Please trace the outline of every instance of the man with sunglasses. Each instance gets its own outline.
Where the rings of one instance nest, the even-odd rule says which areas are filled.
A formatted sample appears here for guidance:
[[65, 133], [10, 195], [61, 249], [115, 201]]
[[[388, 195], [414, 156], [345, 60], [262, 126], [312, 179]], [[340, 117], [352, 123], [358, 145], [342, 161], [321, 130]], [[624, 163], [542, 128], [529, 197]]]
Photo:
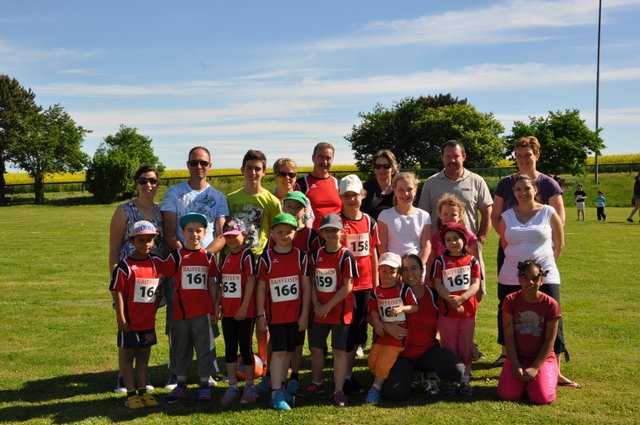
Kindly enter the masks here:
[[338, 189], [338, 180], [329, 174], [334, 157], [335, 148], [330, 143], [322, 142], [315, 145], [312, 157], [313, 165], [313, 170], [306, 176], [299, 178], [296, 182], [294, 189], [305, 194], [310, 201], [313, 212], [315, 216], [313, 227], [316, 231], [319, 231], [320, 222], [325, 215], [332, 214], [339, 214], [342, 208], [342, 203]]
[[[230, 214], [226, 198], [224, 194], [210, 185], [207, 180], [207, 175], [212, 166], [210, 153], [208, 149], [199, 145], [191, 149], [186, 163], [190, 174], [188, 181], [172, 186], [167, 190], [161, 209], [164, 222], [164, 237], [170, 249], [178, 249], [183, 247], [185, 240], [182, 228], [178, 224], [181, 217], [190, 213], [201, 213], [207, 218], [208, 225], [201, 246], [210, 252], [217, 253], [225, 246], [225, 242], [221, 235], [225, 219]], [[167, 318], [166, 331], [169, 336], [171, 322], [170, 308], [173, 284], [167, 287]], [[169, 367], [173, 374], [165, 387], [172, 390], [176, 384], [172, 369], [174, 354], [170, 344], [170, 356]], [[214, 362], [215, 370], [219, 371], [218, 367], [214, 348]], [[214, 328], [215, 337], [219, 332], [215, 326]]]
[[224, 240], [220, 237], [225, 218], [229, 213], [228, 205], [224, 194], [210, 185], [207, 180], [207, 175], [212, 166], [209, 150], [201, 146], [192, 148], [189, 154], [187, 164], [190, 176], [188, 181], [173, 186], [168, 189], [161, 207], [164, 219], [165, 237], [171, 249], [181, 248], [184, 243], [184, 236], [181, 228], [177, 224], [183, 215], [193, 212], [205, 215], [209, 224], [202, 245], [209, 251], [215, 253], [221, 250], [224, 246]]

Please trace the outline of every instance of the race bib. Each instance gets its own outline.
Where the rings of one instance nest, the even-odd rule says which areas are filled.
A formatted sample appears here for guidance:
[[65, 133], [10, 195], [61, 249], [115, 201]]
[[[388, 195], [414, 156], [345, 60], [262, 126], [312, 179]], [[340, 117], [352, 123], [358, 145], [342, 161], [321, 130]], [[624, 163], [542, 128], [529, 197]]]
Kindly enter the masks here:
[[270, 294], [272, 302], [276, 303], [297, 300], [299, 297], [299, 288], [298, 275], [271, 279], [269, 281]]
[[133, 301], [136, 303], [154, 303], [156, 299], [156, 292], [159, 282], [159, 278], [136, 278], [134, 285], [134, 294]]
[[186, 266], [182, 268], [181, 280], [182, 290], [207, 290], [207, 277], [209, 269], [207, 266]]
[[369, 234], [365, 233], [360, 234], [346, 234], [346, 245], [348, 249], [352, 252], [355, 257], [362, 257], [370, 255], [370, 241]]
[[222, 274], [222, 286], [221, 284], [222, 296], [224, 298], [231, 298], [238, 299], [242, 297], [241, 284], [241, 274]]
[[381, 318], [384, 322], [401, 322], [405, 321], [405, 313], [402, 313], [396, 316], [392, 316], [391, 312], [394, 307], [402, 306], [404, 305], [401, 298], [394, 298], [390, 299], [377, 299], [378, 311]]
[[443, 270], [443, 283], [446, 289], [450, 292], [465, 290], [469, 289], [471, 282], [471, 266], [463, 266], [450, 269]]
[[337, 286], [337, 281], [336, 270], [332, 268], [326, 269], [317, 268], [315, 274], [315, 278], [316, 290], [320, 292], [331, 293], [336, 292]]

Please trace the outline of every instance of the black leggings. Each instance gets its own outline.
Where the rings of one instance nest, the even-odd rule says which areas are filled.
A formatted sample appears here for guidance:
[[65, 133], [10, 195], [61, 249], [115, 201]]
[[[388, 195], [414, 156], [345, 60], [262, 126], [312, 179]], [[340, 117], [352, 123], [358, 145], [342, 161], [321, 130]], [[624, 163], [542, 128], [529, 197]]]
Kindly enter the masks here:
[[402, 401], [408, 399], [411, 393], [411, 385], [414, 381], [416, 371], [429, 372], [434, 372], [442, 381], [449, 382], [457, 382], [461, 380], [465, 367], [463, 363], [457, 355], [439, 346], [436, 346], [429, 349], [419, 357], [415, 359], [411, 359], [400, 356], [396, 361], [391, 369], [388, 377], [383, 384], [382, 393], [386, 400], [395, 401]]
[[349, 333], [347, 339], [347, 344], [346, 351], [351, 353], [357, 345], [364, 346], [367, 340], [368, 325], [367, 321], [368, 303], [370, 289], [352, 291], [354, 298], [355, 304], [352, 323], [349, 329]]
[[246, 365], [254, 365], [254, 357], [252, 349], [252, 345], [254, 324], [254, 318], [249, 318], [241, 320], [237, 320], [226, 317], [222, 319], [222, 328], [225, 346], [225, 363], [236, 363], [238, 356], [238, 347], [239, 347], [243, 363]]

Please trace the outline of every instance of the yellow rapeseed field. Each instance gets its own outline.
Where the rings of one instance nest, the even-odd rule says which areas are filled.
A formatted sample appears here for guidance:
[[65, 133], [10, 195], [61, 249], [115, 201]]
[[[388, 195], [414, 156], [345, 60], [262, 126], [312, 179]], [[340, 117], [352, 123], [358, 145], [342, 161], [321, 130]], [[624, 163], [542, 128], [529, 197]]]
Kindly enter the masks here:
[[[48, 175], [45, 179], [45, 183], [59, 183], [82, 182], [85, 180], [85, 172], [78, 172], [76, 173], [57, 173], [52, 175]], [[640, 163], [640, 153], [635, 154], [607, 155], [600, 156], [599, 160], [600, 164]], [[4, 173], [5, 180], [8, 185], [33, 183], [33, 179], [26, 173], [22, 172]], [[188, 170], [183, 169], [177, 170], [165, 170], [160, 177], [169, 178], [188, 177]], [[210, 171], [209, 176], [215, 176], [240, 174], [239, 169], [214, 169]], [[356, 169], [355, 165], [332, 165], [332, 171], [346, 171]], [[513, 161], [509, 159], [503, 159], [496, 165], [499, 167], [508, 167], [513, 166]], [[298, 172], [303, 173], [311, 171], [312, 167], [299, 167]], [[586, 160], [588, 165], [592, 165], [596, 162], [594, 157], [590, 157]], [[271, 167], [266, 171], [271, 172]]]

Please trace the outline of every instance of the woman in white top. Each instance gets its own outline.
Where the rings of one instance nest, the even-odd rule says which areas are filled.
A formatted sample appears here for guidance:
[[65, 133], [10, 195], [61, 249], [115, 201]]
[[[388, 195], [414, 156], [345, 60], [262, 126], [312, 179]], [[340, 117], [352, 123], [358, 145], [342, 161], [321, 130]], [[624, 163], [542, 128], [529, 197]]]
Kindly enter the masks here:
[[[498, 316], [498, 342], [504, 346], [504, 335], [502, 329], [502, 302], [507, 295], [520, 289], [517, 263], [534, 257], [548, 273], [540, 290], [552, 297], [560, 304], [560, 276], [556, 263], [564, 247], [564, 234], [562, 220], [554, 208], [548, 205], [544, 205], [536, 201], [537, 189], [535, 180], [527, 175], [519, 175], [515, 177], [513, 191], [517, 202], [516, 206], [503, 212], [498, 227], [498, 231], [505, 254], [505, 260], [499, 271], [498, 282], [498, 295], [499, 299]], [[564, 343], [562, 328], [562, 319], [560, 319], [558, 333], [554, 346], [554, 352], [558, 354], [563, 353], [569, 358]], [[579, 387], [579, 385], [559, 373], [558, 380], [558, 385]], [[560, 363], [560, 356], [556, 357]]]
[[394, 192], [394, 207], [382, 211], [378, 218], [378, 227], [380, 242], [380, 253], [390, 251], [402, 256], [409, 254], [417, 254], [425, 265], [430, 253], [431, 221], [430, 215], [426, 211], [412, 206], [415, 198], [417, 189], [417, 179], [413, 173], [403, 172], [397, 174], [393, 179], [392, 184]]

